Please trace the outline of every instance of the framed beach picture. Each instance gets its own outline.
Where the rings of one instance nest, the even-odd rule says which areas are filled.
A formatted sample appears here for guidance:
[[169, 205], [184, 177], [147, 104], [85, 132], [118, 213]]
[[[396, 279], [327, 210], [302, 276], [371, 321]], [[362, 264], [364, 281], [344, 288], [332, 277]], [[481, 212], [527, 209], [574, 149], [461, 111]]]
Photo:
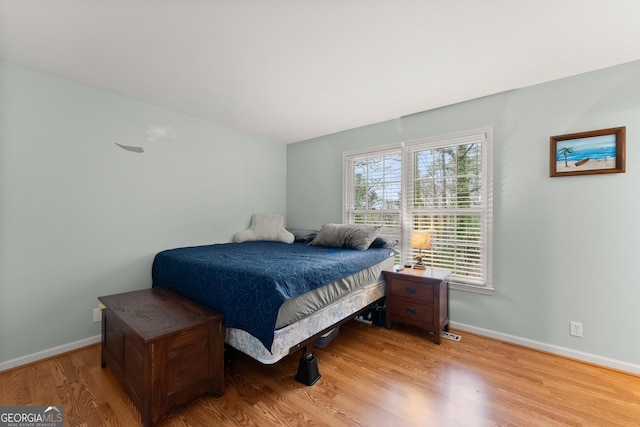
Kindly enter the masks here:
[[625, 173], [625, 149], [626, 127], [613, 128], [556, 136], [551, 136], [550, 141], [550, 177], [594, 174]]

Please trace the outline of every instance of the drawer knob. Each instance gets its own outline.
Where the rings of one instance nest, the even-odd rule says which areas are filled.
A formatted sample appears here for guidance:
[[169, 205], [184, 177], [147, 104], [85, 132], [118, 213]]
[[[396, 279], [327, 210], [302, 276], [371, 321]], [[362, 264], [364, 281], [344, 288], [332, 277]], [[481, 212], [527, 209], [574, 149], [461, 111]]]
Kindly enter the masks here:
[[406, 313], [414, 315], [415, 313], [416, 315], [416, 309], [411, 307], [406, 307]]
[[416, 292], [416, 288], [412, 287], [407, 287], [406, 290], [407, 293], [411, 294], [415, 294]]

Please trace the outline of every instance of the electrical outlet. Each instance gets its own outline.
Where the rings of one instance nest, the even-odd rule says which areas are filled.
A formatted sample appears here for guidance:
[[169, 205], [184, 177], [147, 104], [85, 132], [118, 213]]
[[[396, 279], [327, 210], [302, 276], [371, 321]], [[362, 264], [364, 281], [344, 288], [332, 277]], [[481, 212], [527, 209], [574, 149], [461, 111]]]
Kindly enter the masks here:
[[570, 335], [573, 336], [579, 337], [583, 337], [583, 326], [581, 322], [577, 322], [571, 321], [570, 324]]
[[93, 322], [100, 322], [102, 319], [102, 313], [100, 308], [94, 308], [93, 311]]

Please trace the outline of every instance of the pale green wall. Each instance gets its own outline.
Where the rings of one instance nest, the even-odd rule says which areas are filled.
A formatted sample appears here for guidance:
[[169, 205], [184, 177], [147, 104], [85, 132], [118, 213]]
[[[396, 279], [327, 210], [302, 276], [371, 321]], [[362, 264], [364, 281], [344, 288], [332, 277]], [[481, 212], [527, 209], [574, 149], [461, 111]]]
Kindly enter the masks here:
[[[288, 227], [314, 227], [341, 219], [342, 152], [488, 126], [494, 126], [494, 296], [452, 291], [451, 312], [453, 322], [522, 339], [608, 358], [637, 367], [640, 360], [640, 342], [634, 339], [636, 325], [640, 325], [639, 294], [634, 265], [640, 233], [634, 217], [640, 208], [637, 119], [640, 115], [640, 62], [633, 63], [298, 143], [287, 146], [0, 61], [0, 363], [99, 334], [99, 325], [91, 322], [91, 311], [100, 295], [150, 286], [150, 266], [155, 252], [170, 247], [228, 241], [234, 232], [247, 226], [252, 212], [283, 212], [286, 206]], [[627, 125], [627, 170], [625, 174], [556, 178], [548, 178], [548, 136], [622, 125]], [[146, 131], [151, 125], [172, 127], [177, 138], [150, 142]], [[586, 336], [581, 339], [568, 336], [568, 320], [583, 321]], [[113, 143], [144, 147], [145, 154], [129, 153]]]
[[[454, 290], [451, 296], [451, 317], [454, 322], [524, 343], [530, 341], [537, 346], [574, 355], [594, 355], [600, 361], [612, 359], [627, 368], [640, 372], [640, 340], [636, 339], [640, 318], [640, 288], [638, 280], [638, 245], [640, 234], [637, 218], [640, 211], [640, 152], [637, 148], [640, 139], [640, 61], [624, 65], [501, 94], [289, 145], [287, 153], [287, 219], [290, 227], [320, 227], [324, 222], [341, 222], [342, 152], [489, 126], [494, 127], [494, 240], [493, 265], [495, 293], [490, 296]], [[554, 178], [549, 177], [549, 136], [617, 126], [627, 126], [627, 173]], [[569, 337], [569, 320], [584, 322], [584, 338]]]
[[[172, 247], [230, 241], [233, 233], [248, 227], [252, 212], [284, 213], [286, 206], [286, 147], [281, 144], [0, 61], [0, 363], [100, 334], [99, 323], [92, 323], [92, 308], [97, 307], [97, 296], [151, 286], [151, 264], [155, 252]], [[168, 126], [176, 133], [176, 138], [149, 142], [147, 132], [149, 126]], [[116, 147], [115, 142], [131, 146], [142, 146], [146, 152], [139, 155]]]

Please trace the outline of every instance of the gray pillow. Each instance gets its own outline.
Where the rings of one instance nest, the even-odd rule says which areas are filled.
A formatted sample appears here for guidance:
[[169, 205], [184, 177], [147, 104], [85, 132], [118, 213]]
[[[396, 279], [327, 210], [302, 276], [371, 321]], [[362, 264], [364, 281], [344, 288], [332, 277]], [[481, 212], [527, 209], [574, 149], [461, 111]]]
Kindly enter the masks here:
[[372, 248], [394, 248], [399, 244], [398, 240], [393, 238], [394, 237], [386, 236], [377, 236], [374, 240], [370, 246]]
[[294, 235], [295, 241], [299, 242], [310, 243], [313, 239], [317, 233], [317, 230], [313, 229], [286, 229]]
[[371, 244], [375, 239], [380, 228], [379, 226], [352, 224], [335, 224], [331, 223], [324, 225], [314, 238], [310, 244], [316, 246], [320, 246], [344, 248], [352, 248], [360, 250], [367, 250]]

